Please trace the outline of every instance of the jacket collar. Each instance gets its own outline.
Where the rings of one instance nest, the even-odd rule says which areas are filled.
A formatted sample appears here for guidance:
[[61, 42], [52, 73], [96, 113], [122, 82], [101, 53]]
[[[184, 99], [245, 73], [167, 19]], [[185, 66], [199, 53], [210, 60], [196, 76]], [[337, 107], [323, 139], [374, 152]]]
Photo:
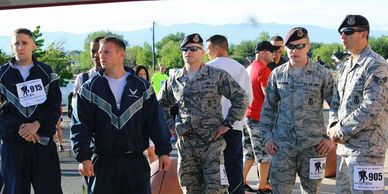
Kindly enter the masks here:
[[[12, 68], [15, 68], [15, 66], [17, 63], [16, 62], [16, 58], [14, 57], [12, 57], [10, 61], [10, 63], [9, 63]], [[34, 56], [32, 57], [33, 65], [36, 65], [38, 62]]]
[[[303, 72], [311, 73], [313, 71], [314, 67], [313, 63], [315, 63], [309, 58], [308, 57], [308, 62], [303, 68]], [[287, 67], [287, 72], [291, 72], [289, 71], [291, 67], [290, 61], [287, 62], [287, 66], [286, 69]]]
[[[202, 63], [200, 68], [197, 73], [195, 77], [195, 79], [209, 75], [209, 66]], [[182, 68], [177, 72], [176, 76], [178, 80], [179, 80], [184, 77], [186, 77], [187, 79], [186, 70], [184, 67]]]
[[[127, 66], [124, 66], [124, 69], [127, 73], [128, 71], [129, 76], [127, 77], [127, 81], [129, 77], [135, 75], [135, 73], [133, 69]], [[98, 76], [103, 77], [105, 70], [106, 69], [100, 68], [98, 70]]]
[[369, 44], [360, 54], [356, 62], [354, 63], [353, 64], [353, 65], [358, 64], [359, 66], [363, 66], [365, 64], [364, 61], [367, 57], [368, 56], [371, 54], [372, 50]]

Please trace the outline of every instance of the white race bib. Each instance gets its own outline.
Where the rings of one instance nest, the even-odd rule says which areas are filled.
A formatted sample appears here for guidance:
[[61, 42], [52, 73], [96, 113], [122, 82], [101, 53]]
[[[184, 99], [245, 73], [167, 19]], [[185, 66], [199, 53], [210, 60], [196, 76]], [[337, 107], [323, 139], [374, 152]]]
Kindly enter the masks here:
[[220, 177], [221, 185], [229, 185], [228, 179], [227, 177], [226, 170], [224, 164], [221, 164], [220, 167]]
[[309, 173], [309, 178], [312, 179], [323, 179], [325, 174], [326, 162], [326, 157], [322, 157], [324, 158], [310, 158]]
[[380, 190], [384, 190], [384, 167], [382, 166], [354, 166], [354, 189], [359, 190], [373, 190], [371, 191]]
[[27, 107], [43, 103], [47, 98], [45, 93], [44, 86], [41, 79], [34, 79], [36, 80], [32, 80], [21, 83], [16, 84], [17, 90], [18, 95], [20, 103], [23, 107]]

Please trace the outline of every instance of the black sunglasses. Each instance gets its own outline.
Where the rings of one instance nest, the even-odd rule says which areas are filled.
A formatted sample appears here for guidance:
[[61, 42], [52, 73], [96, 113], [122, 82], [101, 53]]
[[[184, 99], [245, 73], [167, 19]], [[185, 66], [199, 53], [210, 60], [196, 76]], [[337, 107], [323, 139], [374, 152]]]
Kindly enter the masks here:
[[343, 32], [344, 34], [349, 36], [350, 35], [355, 34], [353, 33], [358, 32], [367, 31], [364, 29], [357, 29], [349, 27], [345, 28], [344, 28], [339, 31], [339, 33], [341, 36]]
[[202, 48], [197, 46], [192, 46], [188, 47], [185, 47], [181, 48], [181, 51], [186, 52], [189, 50], [192, 52], [199, 51], [197, 50], [202, 50]]
[[291, 50], [297, 49], [300, 50], [305, 48], [306, 46], [306, 44], [287, 44], [286, 47]]

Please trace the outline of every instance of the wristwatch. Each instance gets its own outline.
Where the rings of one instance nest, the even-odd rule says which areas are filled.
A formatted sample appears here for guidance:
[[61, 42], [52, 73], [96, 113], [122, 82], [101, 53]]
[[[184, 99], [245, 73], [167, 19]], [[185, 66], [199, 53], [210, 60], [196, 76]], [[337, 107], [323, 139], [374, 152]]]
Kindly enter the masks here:
[[230, 120], [224, 120], [221, 124], [224, 126], [229, 127], [227, 128], [232, 129], [233, 128], [230, 122], [228, 121]]

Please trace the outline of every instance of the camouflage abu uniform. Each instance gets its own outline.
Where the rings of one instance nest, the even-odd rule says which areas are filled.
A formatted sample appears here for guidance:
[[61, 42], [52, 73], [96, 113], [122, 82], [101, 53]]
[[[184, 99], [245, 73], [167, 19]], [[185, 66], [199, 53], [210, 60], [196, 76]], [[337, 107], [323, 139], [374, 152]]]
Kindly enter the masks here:
[[321, 179], [313, 180], [309, 180], [309, 168], [310, 158], [319, 158], [324, 157], [315, 151], [315, 146], [319, 144], [326, 134], [323, 115], [323, 100], [326, 100], [329, 104], [332, 97], [334, 80], [329, 70], [315, 62], [309, 60], [308, 64], [304, 67], [300, 75], [296, 76], [293, 72], [290, 61], [272, 71], [266, 91], [266, 97], [261, 114], [260, 125], [260, 129], [264, 135], [265, 142], [272, 139], [278, 147], [277, 154], [273, 156], [271, 166], [270, 175], [274, 193], [291, 193], [295, 180], [297, 172], [302, 182], [302, 192], [313, 193], [320, 193], [319, 189], [321, 184]]
[[348, 158], [350, 162], [348, 167], [349, 173], [344, 171], [348, 169], [340, 166], [342, 165], [341, 159], [337, 160], [337, 193], [351, 193], [350, 188], [354, 188], [353, 175], [354, 166], [360, 165], [369, 166], [383, 166], [384, 162], [387, 145], [387, 140], [385, 136], [385, 130], [387, 130], [388, 108], [388, 85], [387, 81], [388, 69], [388, 65], [382, 57], [371, 50], [369, 45], [360, 55], [357, 61], [348, 60], [339, 71], [338, 87], [331, 106], [330, 115], [330, 124], [340, 121], [340, 131], [337, 132], [341, 140], [346, 144], [338, 144], [337, 150], [337, 154], [343, 158]]
[[177, 102], [179, 107], [175, 122], [175, 126], [178, 137], [177, 146], [179, 156], [178, 161], [178, 171], [181, 185], [184, 191], [188, 193], [207, 193], [212, 194], [227, 193], [227, 185], [221, 185], [220, 174], [220, 165], [223, 164], [223, 151], [226, 145], [223, 137], [212, 141], [212, 136], [220, 124], [223, 120], [220, 103], [222, 95], [230, 100], [232, 105], [226, 118], [231, 123], [242, 119], [248, 102], [245, 92], [233, 78], [225, 71], [212, 67], [203, 64], [192, 81], [190, 81], [183, 68], [170, 77], [161, 89], [158, 98], [161, 106], [165, 111], [169, 124], [174, 122], [167, 109], [172, 106]]
[[339, 142], [337, 149], [337, 156], [336, 193], [384, 193], [384, 164], [385, 156], [388, 144], [386, 134], [388, 126], [388, 65], [384, 58], [373, 51], [368, 44], [369, 28], [369, 22], [364, 16], [358, 15], [347, 15], [338, 29], [341, 37], [344, 48], [351, 53], [351, 57], [344, 64], [339, 71], [338, 80], [338, 87], [334, 96], [331, 107], [328, 134], [331, 139]]

